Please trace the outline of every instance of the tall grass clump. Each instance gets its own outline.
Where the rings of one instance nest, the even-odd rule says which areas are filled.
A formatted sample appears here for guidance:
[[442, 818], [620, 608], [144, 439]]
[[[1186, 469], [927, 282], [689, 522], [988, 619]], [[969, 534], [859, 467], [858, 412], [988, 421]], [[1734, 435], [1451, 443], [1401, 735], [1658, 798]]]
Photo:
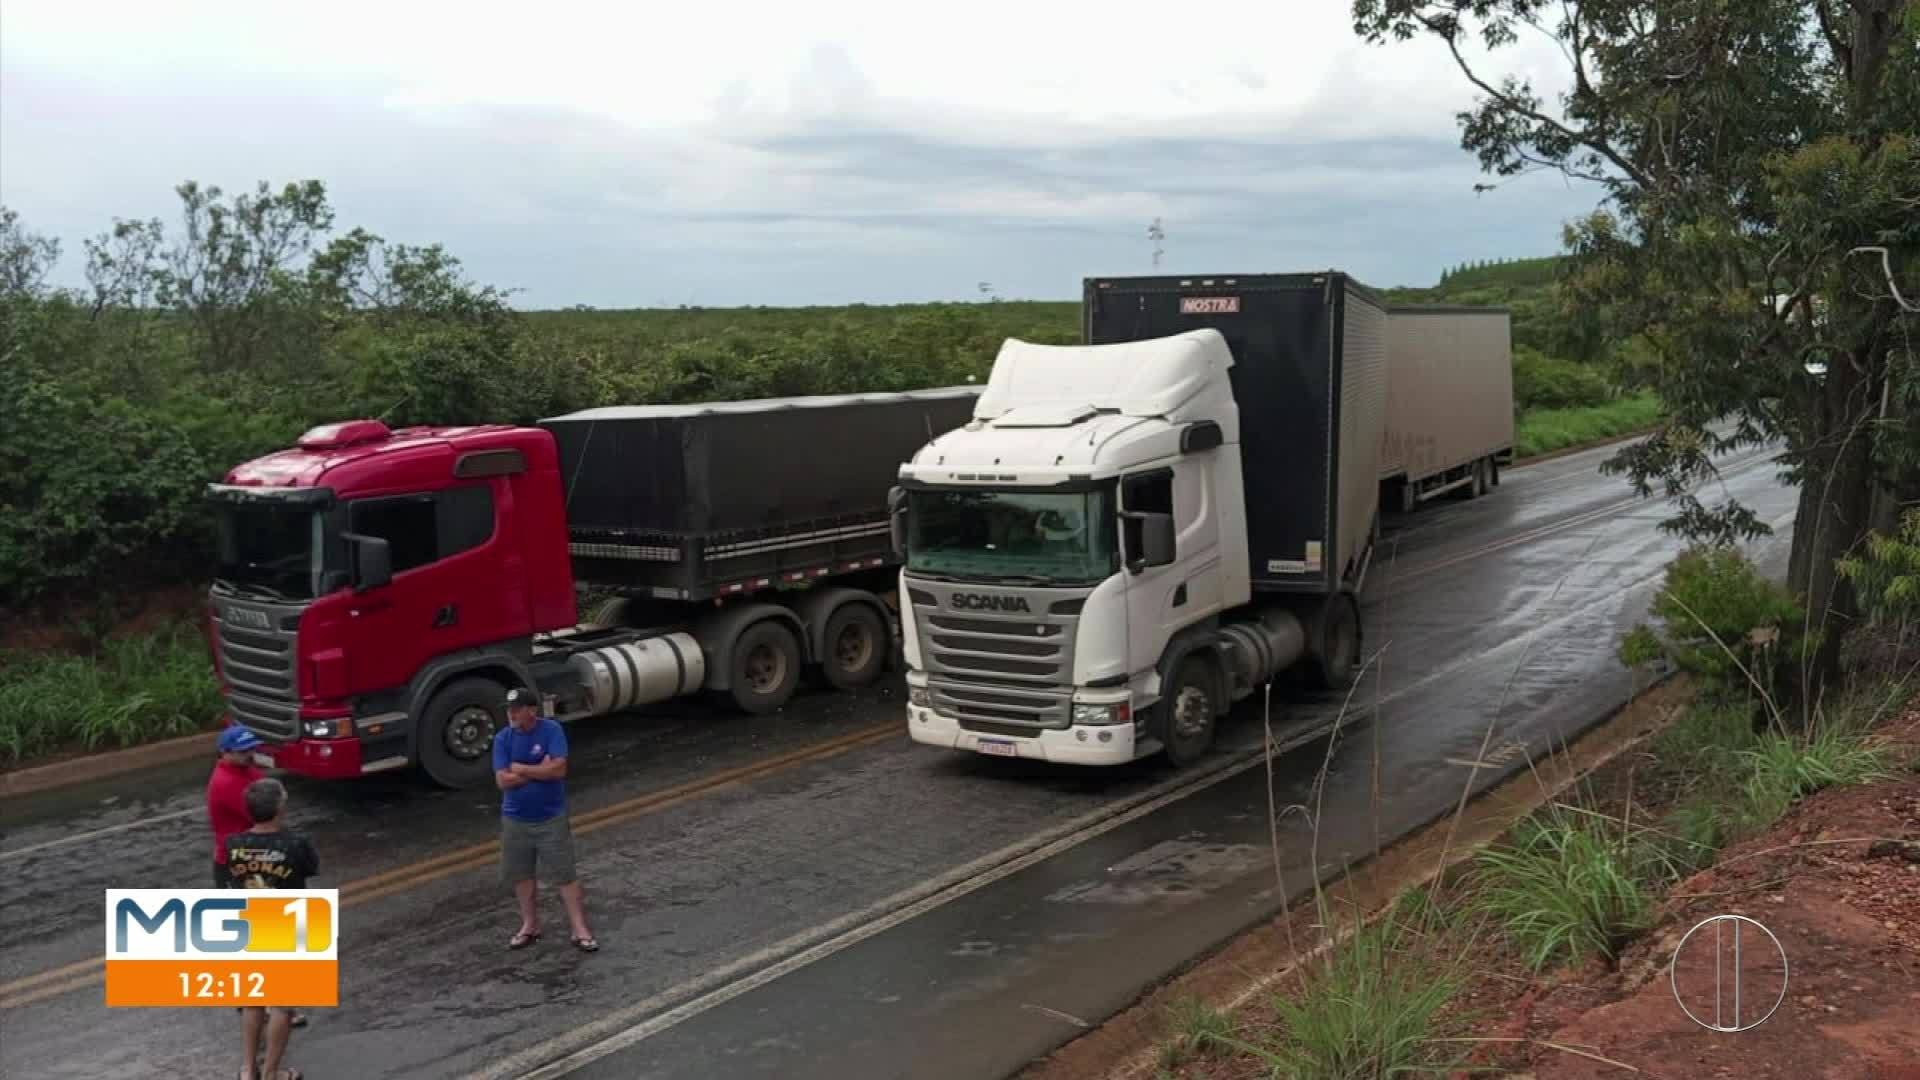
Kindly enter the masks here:
[[1194, 1058], [1219, 1055], [1227, 1050], [1234, 1033], [1233, 1021], [1226, 1013], [1201, 998], [1189, 996], [1172, 1002], [1168, 1010], [1168, 1019], [1171, 1035], [1161, 1048], [1160, 1061], [1164, 1068], [1175, 1068]]
[[1221, 1041], [1268, 1066], [1274, 1076], [1312, 1080], [1358, 1080], [1414, 1073], [1443, 1073], [1465, 1060], [1449, 1037], [1463, 1030], [1463, 1022], [1447, 1010], [1465, 983], [1464, 950], [1445, 950], [1398, 919], [1388, 917], [1359, 928], [1346, 942], [1308, 964], [1293, 992], [1278, 995], [1272, 1003], [1278, 1023], [1273, 1036], [1255, 1041], [1228, 1036]]
[[1804, 734], [1766, 733], [1755, 747], [1737, 752], [1749, 768], [1743, 789], [1751, 806], [1784, 808], [1801, 797], [1827, 787], [1864, 783], [1887, 777], [1886, 752], [1859, 732], [1837, 724], [1826, 724]]
[[1516, 827], [1510, 841], [1481, 852], [1468, 879], [1473, 904], [1493, 922], [1499, 923], [1532, 969], [1539, 971], [1557, 964], [1574, 964], [1594, 956], [1616, 963], [1623, 947], [1648, 925], [1654, 908], [1653, 882], [1675, 876], [1675, 869], [1642, 833], [1602, 817], [1555, 809], [1528, 819]]
[[0, 654], [0, 761], [10, 764], [62, 750], [129, 746], [204, 729], [215, 721], [223, 709], [205, 639], [193, 623], [182, 621], [147, 634], [105, 639], [89, 654], [16, 650]]

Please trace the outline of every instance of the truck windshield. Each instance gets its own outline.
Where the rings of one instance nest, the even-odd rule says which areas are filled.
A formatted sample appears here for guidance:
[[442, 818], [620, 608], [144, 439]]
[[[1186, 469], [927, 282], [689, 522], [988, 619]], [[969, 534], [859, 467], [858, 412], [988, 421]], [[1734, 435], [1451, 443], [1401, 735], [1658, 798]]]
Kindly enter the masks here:
[[1037, 580], [1062, 583], [1093, 583], [1109, 577], [1119, 568], [1110, 496], [1104, 491], [1077, 493], [1044, 493], [970, 490], [913, 492], [910, 497], [909, 571], [976, 580]]
[[218, 550], [217, 583], [233, 591], [266, 593], [281, 599], [311, 599], [318, 595], [322, 573], [322, 514], [307, 508], [247, 505], [218, 505]]

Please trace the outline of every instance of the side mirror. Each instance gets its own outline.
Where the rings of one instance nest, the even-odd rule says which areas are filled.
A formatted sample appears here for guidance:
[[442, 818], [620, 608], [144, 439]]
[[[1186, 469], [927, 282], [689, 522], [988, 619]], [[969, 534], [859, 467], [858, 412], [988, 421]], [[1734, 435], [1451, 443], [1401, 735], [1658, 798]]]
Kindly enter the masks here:
[[1142, 547], [1141, 558], [1147, 567], [1167, 566], [1176, 560], [1176, 532], [1172, 514], [1148, 513], [1140, 516], [1142, 528]]
[[381, 538], [348, 533], [347, 538], [353, 558], [352, 585], [357, 593], [387, 585], [392, 579], [390, 542]]
[[905, 490], [897, 485], [890, 489], [888, 497], [888, 511], [891, 543], [894, 555], [899, 559], [904, 560], [907, 554], [907, 499]]

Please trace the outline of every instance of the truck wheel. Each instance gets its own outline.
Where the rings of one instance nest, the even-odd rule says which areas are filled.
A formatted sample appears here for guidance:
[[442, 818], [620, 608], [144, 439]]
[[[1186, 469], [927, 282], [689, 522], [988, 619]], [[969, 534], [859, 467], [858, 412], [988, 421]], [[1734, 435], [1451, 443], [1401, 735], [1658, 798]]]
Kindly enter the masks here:
[[872, 684], [879, 676], [886, 663], [891, 636], [881, 618], [867, 605], [855, 601], [843, 605], [829, 618], [824, 631], [824, 654], [821, 658], [821, 671], [827, 682], [837, 689], [858, 689]]
[[1311, 643], [1312, 661], [1310, 671], [1314, 685], [1321, 690], [1340, 691], [1350, 687], [1356, 677], [1362, 638], [1358, 604], [1351, 595], [1343, 593], [1329, 598], [1314, 621]]
[[1473, 467], [1472, 482], [1465, 488], [1468, 499], [1478, 499], [1486, 495], [1489, 489], [1487, 473], [1487, 462], [1485, 458], [1474, 461]]
[[1169, 693], [1160, 702], [1161, 736], [1166, 757], [1175, 767], [1185, 767], [1201, 759], [1211, 747], [1214, 738], [1216, 711], [1212, 675], [1202, 660], [1190, 658], [1181, 663]]
[[802, 661], [799, 641], [788, 627], [770, 619], [752, 625], [739, 636], [728, 659], [730, 698], [737, 708], [751, 715], [764, 715], [779, 710], [789, 700], [798, 682]]
[[587, 625], [597, 628], [616, 628], [626, 626], [629, 607], [628, 599], [623, 597], [613, 597], [598, 605], [587, 620]]
[[1488, 485], [1489, 489], [1496, 488], [1500, 485], [1500, 472], [1498, 459], [1489, 456], [1486, 460]]
[[418, 735], [419, 762], [430, 778], [443, 787], [461, 789], [481, 786], [492, 774], [492, 744], [495, 733], [505, 724], [504, 705], [505, 687], [489, 678], [459, 679], [438, 691], [427, 706]]

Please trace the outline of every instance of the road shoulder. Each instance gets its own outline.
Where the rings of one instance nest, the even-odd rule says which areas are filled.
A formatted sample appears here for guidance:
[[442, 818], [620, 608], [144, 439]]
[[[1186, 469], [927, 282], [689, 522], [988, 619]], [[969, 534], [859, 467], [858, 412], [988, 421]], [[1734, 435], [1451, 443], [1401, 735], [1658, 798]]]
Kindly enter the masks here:
[[[1660, 729], [1685, 705], [1690, 689], [1678, 679], [1654, 686], [1588, 732], [1537, 772], [1521, 771], [1471, 801], [1456, 828], [1450, 815], [1413, 833], [1325, 888], [1328, 905], [1337, 910], [1377, 914], [1402, 893], [1432, 881], [1443, 868], [1457, 866], [1557, 793], [1634, 748]], [[1019, 1073], [1019, 1080], [1087, 1080], [1155, 1077], [1164, 1048], [1173, 1033], [1168, 1019], [1182, 1001], [1201, 1000], [1230, 1011], [1273, 989], [1298, 964], [1320, 953], [1320, 947], [1303, 952], [1302, 947], [1319, 939], [1319, 919], [1312, 903], [1304, 903], [1227, 943], [1102, 1024]]]

